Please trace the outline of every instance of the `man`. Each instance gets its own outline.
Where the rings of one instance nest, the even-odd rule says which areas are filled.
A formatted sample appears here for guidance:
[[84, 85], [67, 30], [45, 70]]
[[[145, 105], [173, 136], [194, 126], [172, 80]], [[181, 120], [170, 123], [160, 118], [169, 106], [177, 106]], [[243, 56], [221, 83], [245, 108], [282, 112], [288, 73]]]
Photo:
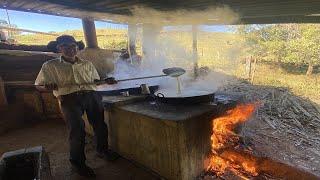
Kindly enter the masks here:
[[8, 40], [6, 33], [4, 31], [0, 30], [0, 42], [7, 42], [7, 38]]
[[[90, 123], [93, 127], [97, 142], [97, 146], [96, 148], [98, 156], [110, 160], [115, 160], [118, 156], [114, 153], [108, 150], [108, 137], [107, 126], [104, 122], [104, 114], [101, 96], [96, 91], [96, 85], [92, 83], [101, 79], [100, 78], [95, 68], [91, 62], [78, 58], [77, 55], [79, 44], [81, 48], [81, 42], [77, 42], [72, 36], [66, 35], [62, 35], [57, 38], [56, 41], [50, 42], [50, 46], [47, 48], [56, 48], [57, 51], [61, 53], [60, 57], [44, 63], [35, 82], [36, 85], [44, 85], [47, 90], [53, 90], [53, 93], [59, 101], [60, 109], [67, 124], [69, 134], [70, 156], [69, 160], [74, 168], [80, 175], [88, 177], [95, 177], [94, 171], [86, 165], [85, 160], [86, 160], [84, 151], [85, 145], [85, 138], [84, 123], [82, 117], [85, 110]], [[112, 84], [117, 83], [113, 78], [107, 78], [105, 83]]]
[[[133, 49], [130, 55], [129, 52], [127, 49], [121, 49], [121, 53], [119, 57], [119, 60], [123, 61], [129, 64], [137, 66], [141, 65], [141, 56], [137, 54], [135, 50]], [[131, 54], [131, 58], [130, 56]]]

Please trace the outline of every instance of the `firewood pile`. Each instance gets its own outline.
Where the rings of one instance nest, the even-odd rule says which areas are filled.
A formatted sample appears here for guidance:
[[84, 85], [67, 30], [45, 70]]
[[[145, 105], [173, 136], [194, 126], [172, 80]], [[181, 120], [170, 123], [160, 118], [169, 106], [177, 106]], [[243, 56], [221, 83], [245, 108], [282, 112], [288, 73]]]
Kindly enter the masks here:
[[234, 82], [231, 82], [219, 90], [229, 93], [241, 94], [246, 101], [257, 102], [260, 104], [255, 116], [243, 126], [242, 133], [241, 135], [251, 142], [257, 151], [269, 157], [304, 169], [320, 176], [320, 109], [318, 105], [310, 100], [294, 95], [289, 89], [269, 86], [252, 85], [245, 81], [238, 81]]

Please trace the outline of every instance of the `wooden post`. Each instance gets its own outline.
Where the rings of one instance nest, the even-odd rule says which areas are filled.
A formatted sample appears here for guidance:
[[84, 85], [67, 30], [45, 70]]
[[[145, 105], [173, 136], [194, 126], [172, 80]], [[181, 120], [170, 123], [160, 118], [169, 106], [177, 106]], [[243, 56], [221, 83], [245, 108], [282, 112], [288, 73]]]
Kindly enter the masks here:
[[85, 38], [87, 47], [90, 48], [98, 48], [98, 44], [97, 40], [96, 31], [95, 27], [94, 20], [88, 19], [82, 19], [82, 21], [84, 33]]
[[251, 58], [246, 58], [246, 79], [250, 79], [251, 78], [251, 74], [252, 60], [252, 56], [249, 57]]
[[6, 95], [5, 91], [5, 87], [4, 82], [1, 77], [0, 75], [0, 107], [7, 106], [8, 104]]
[[137, 28], [135, 24], [129, 24], [128, 27], [128, 45], [127, 47], [131, 63], [132, 65], [133, 63], [132, 55], [136, 55], [136, 38]]
[[137, 51], [135, 51], [136, 49], [136, 42], [137, 26], [134, 24], [129, 24], [128, 27], [128, 50], [132, 53]]
[[198, 58], [197, 43], [197, 33], [198, 29], [196, 28], [199, 28], [195, 25], [192, 25], [192, 29], [193, 41], [193, 59], [194, 73], [194, 77], [197, 78], [198, 74]]
[[254, 78], [256, 70], [257, 58], [254, 58], [253, 71], [252, 69], [251, 78], [251, 82], [253, 85], [254, 79]]

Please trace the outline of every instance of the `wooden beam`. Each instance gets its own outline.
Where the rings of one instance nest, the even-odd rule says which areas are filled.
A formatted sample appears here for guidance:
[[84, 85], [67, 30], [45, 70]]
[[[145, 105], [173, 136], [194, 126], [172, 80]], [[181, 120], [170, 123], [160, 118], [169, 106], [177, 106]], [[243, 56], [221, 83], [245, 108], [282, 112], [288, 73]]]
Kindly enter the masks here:
[[0, 107], [3, 107], [8, 105], [8, 103], [5, 91], [5, 87], [4, 82], [1, 77], [0, 75]]
[[87, 47], [90, 48], [98, 48], [98, 44], [97, 40], [96, 31], [95, 27], [94, 20], [86, 19], [82, 19], [82, 21], [84, 33], [85, 38]]
[[[181, 0], [169, 1], [163, 4], [163, 1], [145, 0], [95, 0], [91, 1], [87, 0], [82, 0], [78, 1], [72, 0], [43, 0], [39, 1], [23, 0], [0, 0], [0, 7], [7, 9], [29, 12], [49, 14], [59, 16], [64, 16], [82, 18], [93, 18], [96, 20], [106, 20], [111, 18], [115, 21], [121, 21], [126, 24], [128, 20], [121, 20], [116, 15], [132, 15], [131, 8], [136, 5], [140, 5], [146, 7], [163, 11], [175, 10], [200, 11], [212, 7], [218, 7], [224, 5], [226, 5], [240, 15], [240, 21], [233, 23], [238, 24], [256, 24], [279, 23], [320, 23], [319, 17], [308, 16], [312, 14], [320, 14], [319, 8], [320, 4], [320, 0], [309, 0], [305, 1], [297, 0], [283, 0], [279, 1], [273, 0], [228, 0], [224, 1], [216, 0]], [[212, 21], [204, 22], [202, 23], [213, 24], [223, 24], [223, 21], [218, 22]], [[143, 18], [137, 23], [146, 23]], [[165, 25], [179, 25], [170, 22]], [[187, 25], [193, 22], [180, 22]], [[110, 16], [110, 14], [114, 14], [116, 16]]]

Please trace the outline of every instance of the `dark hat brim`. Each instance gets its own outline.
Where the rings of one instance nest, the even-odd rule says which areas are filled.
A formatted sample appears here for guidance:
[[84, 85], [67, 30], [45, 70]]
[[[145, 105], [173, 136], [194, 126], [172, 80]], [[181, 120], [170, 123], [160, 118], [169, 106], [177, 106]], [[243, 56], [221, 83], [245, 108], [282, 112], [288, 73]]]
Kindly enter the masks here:
[[[57, 41], [50, 41], [47, 46], [47, 49], [51, 52], [52, 52], [58, 53], [58, 51], [59, 53], [58, 48], [59, 43], [58, 45]], [[85, 47], [85, 43], [84, 45], [83, 41], [78, 41], [74, 42], [77, 44], [79, 50], [83, 50]]]

